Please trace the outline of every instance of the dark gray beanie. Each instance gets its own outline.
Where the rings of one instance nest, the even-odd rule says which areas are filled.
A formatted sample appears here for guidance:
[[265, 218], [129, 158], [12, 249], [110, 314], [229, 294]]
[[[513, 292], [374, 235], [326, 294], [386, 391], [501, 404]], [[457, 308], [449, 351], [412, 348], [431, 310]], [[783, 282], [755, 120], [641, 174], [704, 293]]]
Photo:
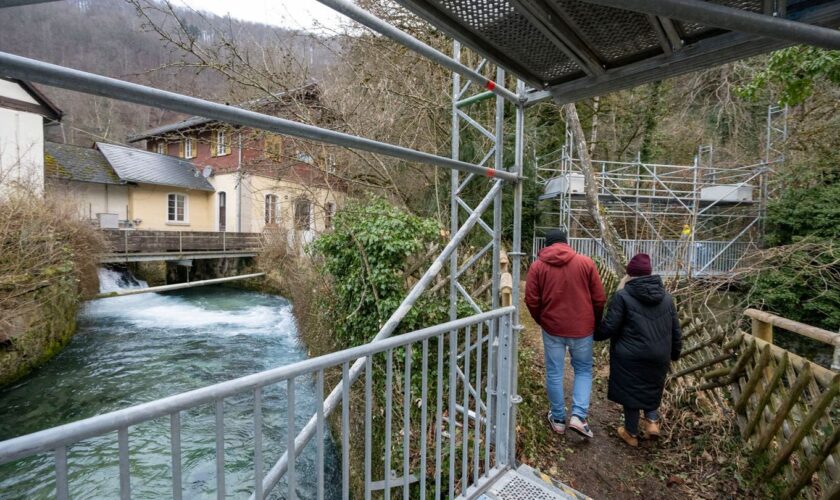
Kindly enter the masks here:
[[555, 229], [547, 232], [545, 239], [545, 246], [547, 247], [553, 244], [558, 243], [568, 243], [567, 232], [563, 229]]

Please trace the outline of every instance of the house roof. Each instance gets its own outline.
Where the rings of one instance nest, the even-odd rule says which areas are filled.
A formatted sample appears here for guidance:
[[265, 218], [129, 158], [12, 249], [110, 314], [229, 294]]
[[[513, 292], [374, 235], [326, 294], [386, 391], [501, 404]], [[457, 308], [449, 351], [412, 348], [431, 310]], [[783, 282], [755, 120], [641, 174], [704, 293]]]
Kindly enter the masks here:
[[[170, 133], [202, 126], [217, 120], [197, 116], [193, 116], [184, 120], [154, 128], [147, 130], [135, 135], [131, 135], [127, 137], [127, 142], [132, 143], [161, 136]], [[287, 92], [273, 93], [272, 97], [263, 97], [243, 102], [234, 106], [246, 109], [252, 109], [276, 102], [276, 99], [297, 94], [304, 94], [318, 89], [317, 83], [313, 82]]]
[[[4, 78], [6, 80], [17, 84], [33, 98], [39, 105], [31, 105], [28, 103], [21, 103], [33, 107], [25, 110], [30, 111], [53, 121], [60, 121], [63, 115], [63, 113], [42, 91], [33, 84], [23, 80]], [[6, 105], [14, 103], [10, 102]]]
[[146, 151], [130, 147], [105, 143], [96, 143], [96, 148], [103, 154], [118, 176], [124, 181], [178, 187], [188, 189], [208, 191], [214, 191], [213, 187], [201, 174], [191, 162], [174, 157]]
[[53, 178], [85, 182], [109, 184], [126, 184], [117, 174], [99, 150], [66, 144], [62, 144], [46, 141], [44, 145], [44, 160], [45, 176]]

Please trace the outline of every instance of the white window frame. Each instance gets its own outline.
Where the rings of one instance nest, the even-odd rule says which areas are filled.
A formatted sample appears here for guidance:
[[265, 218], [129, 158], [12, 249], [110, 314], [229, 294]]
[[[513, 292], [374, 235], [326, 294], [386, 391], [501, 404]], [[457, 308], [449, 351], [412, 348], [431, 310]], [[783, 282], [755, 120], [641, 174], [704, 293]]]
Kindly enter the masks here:
[[[172, 192], [167, 194], [166, 201], [166, 224], [171, 225], [189, 225], [189, 195], [184, 193]], [[183, 220], [177, 220], [177, 197], [183, 197]], [[170, 197], [176, 196], [175, 215], [175, 219], [170, 219], [169, 203]]]
[[191, 159], [196, 157], [197, 149], [196, 138], [187, 136], [185, 139], [184, 148], [184, 157], [187, 159]]
[[[281, 220], [280, 203], [280, 196], [274, 193], [267, 193], [264, 197], [264, 223], [267, 225], [272, 224], [279, 225]], [[269, 213], [268, 206], [273, 206], [271, 219], [268, 217]], [[270, 203], [269, 199], [273, 199], [273, 203]]]
[[159, 141], [156, 145], [156, 152], [157, 154], [166, 155], [168, 151], [167, 150], [167, 145], [166, 141]]
[[227, 137], [225, 129], [220, 129], [216, 131], [216, 150], [215, 152], [216, 156], [224, 156], [229, 153], [226, 152], [227, 148]]

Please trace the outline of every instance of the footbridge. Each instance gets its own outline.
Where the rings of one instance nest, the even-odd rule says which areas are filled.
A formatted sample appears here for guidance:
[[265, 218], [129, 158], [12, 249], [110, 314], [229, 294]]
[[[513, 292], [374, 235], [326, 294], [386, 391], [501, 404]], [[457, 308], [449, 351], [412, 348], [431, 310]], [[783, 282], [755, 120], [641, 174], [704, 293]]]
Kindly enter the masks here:
[[104, 264], [155, 261], [177, 261], [197, 259], [213, 259], [247, 257], [256, 256], [262, 244], [262, 233], [178, 231], [161, 231], [126, 229], [103, 229], [109, 249], [99, 260]]
[[[315, 483], [316, 497], [369, 498], [399, 494], [404, 498], [580, 498], [585, 495], [541, 480], [517, 462], [518, 339], [521, 329], [518, 285], [525, 254], [521, 246], [526, 110], [542, 102], [567, 103], [706, 68], [799, 43], [840, 50], [840, 0], [686, 0], [478, 1], [400, 0], [396, 1], [455, 40], [449, 56], [346, 0], [318, 0], [368, 28], [451, 70], [451, 154], [446, 157], [1, 52], [0, 75], [290, 136], [392, 157], [407, 163], [450, 171], [450, 238], [378, 331], [367, 332], [366, 344], [0, 442], [0, 464], [38, 455], [43, 481], [53, 484], [56, 498], [68, 499], [79, 482], [91, 480], [77, 460], [89, 456], [86, 441], [99, 435], [114, 444], [118, 496], [129, 499], [137, 485], [135, 456], [151, 428], [164, 429], [169, 450], [156, 473], [170, 480], [172, 497], [180, 500], [191, 485], [184, 474], [196, 464], [182, 453], [182, 430], [198, 410], [215, 414], [215, 427], [204, 430], [214, 459], [201, 471], [203, 495], [296, 498], [301, 482]], [[838, 377], [755, 336], [692, 313], [686, 304], [683, 309], [689, 355], [673, 378], [696, 391], [729, 390], [746, 439], [774, 455], [769, 474], [789, 474], [791, 496], [810, 487], [808, 496], [836, 498], [840, 493], [836, 455], [840, 433], [836, 424]], [[433, 288], [449, 295], [449, 321], [404, 334], [398, 329], [416, 302]], [[186, 248], [182, 240], [157, 251], [123, 244], [121, 259], [199, 256], [206, 252], [252, 252], [253, 248], [232, 248], [224, 235], [219, 249]], [[231, 435], [254, 456], [235, 476], [225, 454]], [[262, 401], [281, 395], [287, 403], [282, 415], [264, 413]], [[510, 276], [502, 279], [502, 237], [510, 241]], [[315, 387], [312, 406], [307, 410], [297, 393], [305, 383]], [[16, 0], [0, 3], [0, 9], [40, 3], [45, 0]], [[469, 276], [485, 273], [492, 279], [490, 287], [478, 287]], [[327, 467], [340, 469], [338, 484], [324, 484]], [[337, 464], [326, 460], [327, 442], [339, 450]], [[230, 418], [245, 415], [248, 424], [230, 428]], [[285, 442], [266, 445], [267, 437], [280, 434]], [[510, 289], [510, 299], [502, 301], [503, 284]], [[440, 287], [435, 283], [442, 272], [449, 275]], [[471, 138], [462, 150], [461, 136]]]

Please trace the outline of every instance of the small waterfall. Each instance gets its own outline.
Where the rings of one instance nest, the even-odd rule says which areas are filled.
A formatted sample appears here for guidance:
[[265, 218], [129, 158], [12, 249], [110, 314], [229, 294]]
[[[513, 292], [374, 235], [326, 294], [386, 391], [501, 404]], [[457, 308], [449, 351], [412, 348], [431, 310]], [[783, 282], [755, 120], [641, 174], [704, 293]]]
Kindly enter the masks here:
[[106, 268], [99, 268], [98, 273], [100, 288], [100, 293], [106, 293], [119, 290], [148, 288], [147, 282], [137, 279], [127, 270], [122, 270]]

